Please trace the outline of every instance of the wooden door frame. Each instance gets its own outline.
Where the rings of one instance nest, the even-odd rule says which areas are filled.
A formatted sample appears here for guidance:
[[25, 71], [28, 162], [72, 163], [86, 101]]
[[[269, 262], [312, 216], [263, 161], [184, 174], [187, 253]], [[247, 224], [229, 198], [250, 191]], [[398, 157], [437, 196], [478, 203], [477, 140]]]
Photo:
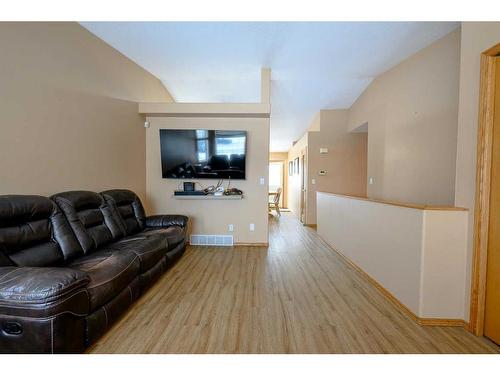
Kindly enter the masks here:
[[308, 191], [307, 163], [307, 146], [300, 152], [299, 159], [299, 178], [301, 179], [300, 184], [301, 187], [300, 192], [300, 220], [304, 226], [307, 224], [307, 211], [308, 203], [307, 199]]
[[500, 43], [481, 53], [479, 109], [477, 144], [476, 182], [473, 243], [473, 262], [472, 266], [470, 316], [469, 330], [477, 335], [482, 336], [484, 332], [484, 321], [486, 286], [486, 273], [488, 245], [488, 234], [491, 178], [494, 117], [495, 95], [495, 78], [500, 72], [496, 72], [496, 57], [500, 55]]

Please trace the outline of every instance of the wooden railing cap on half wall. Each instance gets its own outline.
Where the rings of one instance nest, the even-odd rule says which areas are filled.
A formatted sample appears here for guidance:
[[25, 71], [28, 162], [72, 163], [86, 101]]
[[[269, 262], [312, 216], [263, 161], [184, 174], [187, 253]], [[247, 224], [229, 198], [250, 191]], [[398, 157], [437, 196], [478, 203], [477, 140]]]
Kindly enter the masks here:
[[340, 197], [360, 200], [396, 206], [424, 210], [433, 210], [440, 211], [438, 210], [449, 211], [468, 211], [468, 209], [463, 207], [448, 206], [434, 205], [426, 205], [393, 201], [370, 198], [365, 196], [361, 196], [341, 194], [326, 192], [319, 192], [317, 193], [333, 195]]

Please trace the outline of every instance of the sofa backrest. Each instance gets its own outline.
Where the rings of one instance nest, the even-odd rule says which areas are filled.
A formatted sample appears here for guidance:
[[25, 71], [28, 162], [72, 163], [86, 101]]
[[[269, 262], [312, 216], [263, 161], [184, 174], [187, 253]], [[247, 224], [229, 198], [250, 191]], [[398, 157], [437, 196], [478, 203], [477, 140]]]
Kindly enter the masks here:
[[29, 266], [35, 267], [40, 266], [52, 266], [61, 264], [83, 254], [83, 250], [78, 243], [64, 216], [52, 200], [46, 197], [31, 195], [5, 195], [0, 197], [0, 266], [18, 266], [22, 267]]
[[85, 253], [90, 252], [112, 241], [123, 237], [125, 234], [122, 224], [120, 226], [119, 217], [113, 214], [113, 210], [107, 205], [102, 196], [97, 193], [89, 191], [68, 191], [53, 195], [52, 198], [57, 204], [66, 217], [77, 239]]
[[127, 235], [132, 235], [144, 229], [145, 212], [142, 204], [138, 196], [132, 191], [124, 189], [115, 189], [102, 192], [101, 194], [109, 206], [116, 212], [119, 217]]

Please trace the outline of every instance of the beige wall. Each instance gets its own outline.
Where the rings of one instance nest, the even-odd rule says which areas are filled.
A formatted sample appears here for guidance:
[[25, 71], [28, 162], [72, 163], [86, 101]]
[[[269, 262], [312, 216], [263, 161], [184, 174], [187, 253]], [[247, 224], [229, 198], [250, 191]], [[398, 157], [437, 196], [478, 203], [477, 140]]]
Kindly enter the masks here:
[[288, 156], [288, 153], [286, 152], [270, 152], [269, 156], [269, 160], [286, 160]]
[[308, 131], [320, 131], [321, 127], [320, 115], [321, 111], [319, 112], [317, 112], [313, 118], [309, 126]]
[[[480, 54], [487, 49], [500, 42], [500, 22], [463, 22], [462, 27], [460, 69], [460, 86], [458, 120], [458, 141], [457, 150], [456, 173], [455, 205], [469, 208], [469, 222], [473, 223], [475, 187], [477, 131], [478, 121], [479, 88], [480, 74]], [[468, 253], [467, 279], [466, 283], [468, 288], [466, 305], [469, 306], [470, 277], [472, 268], [472, 248], [473, 228], [471, 223], [468, 234]]]
[[[314, 118], [309, 131], [290, 149], [288, 156], [290, 162], [300, 155], [306, 155], [307, 167], [306, 175], [307, 191], [305, 205], [305, 224], [312, 225], [316, 224], [316, 192], [321, 191], [366, 196], [367, 151], [367, 133], [355, 133], [348, 131], [348, 110], [321, 110]], [[299, 174], [289, 177], [289, 207], [296, 217], [300, 217], [301, 180]], [[328, 153], [320, 155], [320, 148], [328, 148]], [[326, 175], [319, 175], [320, 170], [326, 171]]]
[[[321, 191], [361, 196], [366, 196], [367, 180], [367, 133], [357, 133], [349, 132], [347, 128], [348, 122], [348, 110], [321, 110], [319, 131], [310, 131], [308, 138], [308, 184], [307, 201], [308, 207], [306, 224], [316, 224], [316, 192]], [[328, 148], [328, 154], [320, 154], [320, 148]], [[326, 175], [319, 175], [320, 170], [326, 171]], [[312, 183], [314, 178], [316, 184]]]
[[143, 119], [138, 113], [137, 101], [148, 100], [170, 101], [171, 97], [159, 80], [93, 35], [76, 23], [0, 23], [0, 177], [0, 194], [38, 194], [47, 195], [70, 189], [86, 189], [98, 191], [109, 188], [121, 187], [136, 190], [144, 199], [145, 195], [145, 131], [143, 127]]
[[454, 200], [458, 105], [458, 90], [460, 59], [460, 30], [456, 30], [411, 57], [375, 79], [350, 109], [349, 126], [351, 130], [367, 122], [369, 131], [368, 142], [368, 176], [373, 178], [374, 183], [368, 186], [368, 196], [375, 198], [427, 204], [453, 204]]
[[[228, 230], [228, 224], [234, 224], [234, 241], [238, 243], [268, 243], [268, 214], [267, 210], [268, 194], [269, 132], [269, 118], [253, 118], [245, 117], [241, 118], [167, 117], [148, 117], [151, 125], [147, 130], [146, 141], [147, 147], [146, 170], [148, 205], [152, 213], [159, 213], [166, 212], [184, 214], [191, 218], [191, 234], [231, 234]], [[247, 130], [247, 140], [246, 180], [235, 180], [231, 182], [231, 186], [241, 189], [244, 193], [244, 199], [233, 201], [209, 200], [179, 200], [172, 197], [173, 191], [178, 189], [183, 180], [167, 179], [162, 179], [160, 152], [159, 129], [170, 129], [204, 129]], [[217, 180], [192, 180], [201, 183], [204, 187], [217, 183]], [[255, 231], [249, 231], [249, 223], [255, 223]], [[259, 184], [259, 177], [265, 177], [265, 185]]]

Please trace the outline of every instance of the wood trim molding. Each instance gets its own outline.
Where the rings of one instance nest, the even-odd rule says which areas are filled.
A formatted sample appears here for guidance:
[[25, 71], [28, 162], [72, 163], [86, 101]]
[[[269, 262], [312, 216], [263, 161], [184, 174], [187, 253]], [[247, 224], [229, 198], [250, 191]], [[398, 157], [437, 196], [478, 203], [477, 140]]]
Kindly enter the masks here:
[[500, 55], [500, 43], [497, 44], [489, 49], [483, 52], [482, 55], [490, 56], [492, 57], [496, 57]]
[[243, 247], [243, 246], [248, 247], [269, 247], [269, 243], [267, 242], [258, 243], [244, 242], [236, 242], [235, 241], [234, 246]]
[[423, 318], [419, 317], [400, 301], [391, 293], [361, 268], [339, 251], [330, 246], [325, 241], [325, 244], [338, 254], [344, 262], [355, 270], [364, 278], [369, 282], [385, 297], [401, 310], [418, 324], [424, 326], [448, 326], [468, 328], [468, 323], [463, 320], [459, 319], [429, 318]]
[[138, 104], [138, 110], [140, 114], [144, 114], [152, 117], [157, 116], [186, 117], [256, 117], [269, 118], [270, 114], [270, 105], [259, 103], [181, 103], [169, 102], [165, 103], [161, 102], [142, 102]]
[[[233, 246], [238, 247], [269, 247], [269, 243], [267, 242], [254, 242], [256, 243], [250, 242], [234, 242]], [[199, 246], [197, 245], [191, 245], [188, 239], [187, 243], [188, 245], [193, 246]], [[207, 245], [201, 245], [204, 246], [209, 246]]]
[[478, 120], [476, 182], [473, 246], [473, 259], [471, 280], [470, 313], [470, 319], [469, 330], [477, 335], [483, 335], [486, 282], [486, 270], [488, 243], [489, 209], [491, 177], [493, 128], [494, 120], [495, 76], [495, 57], [500, 54], [500, 43], [481, 54], [479, 111]]
[[451, 211], [468, 211], [468, 208], [449, 206], [439, 206], [423, 205], [408, 203], [399, 202], [374, 199], [362, 196], [347, 195], [334, 193], [324, 192], [319, 191], [316, 193], [326, 194], [340, 197], [345, 198], [365, 201], [396, 206], [405, 208], [409, 208], [423, 210], [428, 210]]

